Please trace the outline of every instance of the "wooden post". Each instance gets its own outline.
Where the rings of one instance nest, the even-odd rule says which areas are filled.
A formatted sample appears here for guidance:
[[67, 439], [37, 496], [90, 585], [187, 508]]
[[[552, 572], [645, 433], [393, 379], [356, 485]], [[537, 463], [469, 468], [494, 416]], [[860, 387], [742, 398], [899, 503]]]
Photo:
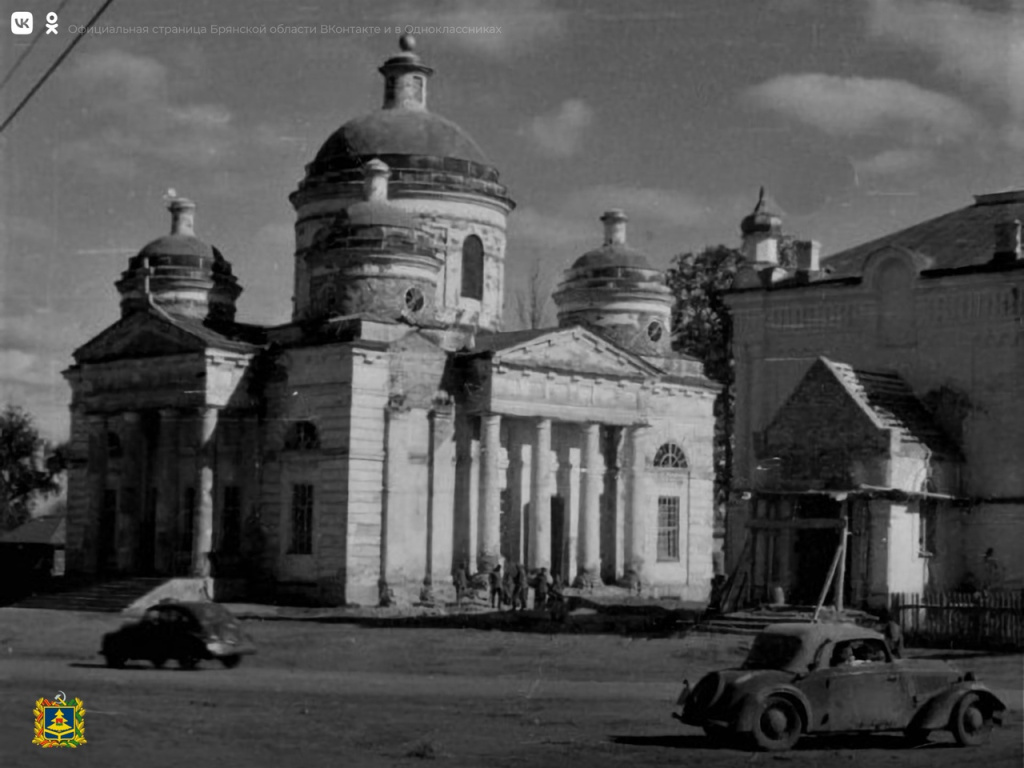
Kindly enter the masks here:
[[843, 542], [842, 540], [837, 548], [826, 579], [819, 596], [812, 619], [812, 623], [816, 623], [830, 587], [833, 582], [840, 558], [844, 550]]
[[844, 596], [846, 573], [846, 556], [849, 531], [845, 524], [840, 531], [839, 558], [835, 583], [834, 600], [835, 609], [838, 615], [844, 611]]

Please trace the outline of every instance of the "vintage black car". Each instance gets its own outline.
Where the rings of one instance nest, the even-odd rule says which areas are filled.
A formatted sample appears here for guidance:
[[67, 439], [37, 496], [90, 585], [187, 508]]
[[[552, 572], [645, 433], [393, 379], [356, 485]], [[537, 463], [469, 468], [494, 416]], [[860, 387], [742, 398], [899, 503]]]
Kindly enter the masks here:
[[194, 669], [203, 659], [217, 659], [228, 669], [237, 666], [244, 655], [255, 653], [255, 645], [243, 631], [237, 619], [224, 607], [215, 603], [164, 601], [147, 609], [140, 621], [129, 623], [117, 631], [104, 635], [101, 652], [109, 667], [121, 667], [130, 659], [150, 660], [155, 667], [161, 667], [170, 659], [175, 659], [183, 669]]
[[741, 668], [718, 671], [705, 675], [691, 691], [686, 682], [678, 701], [683, 711], [672, 715], [685, 724], [702, 727], [711, 739], [734, 742], [738, 736], [757, 749], [788, 750], [805, 734], [862, 731], [902, 730], [914, 743], [926, 740], [930, 731], [950, 730], [961, 747], [986, 743], [994, 723], [1000, 723], [1006, 706], [971, 674], [962, 674], [950, 664], [936, 660], [904, 660], [894, 658], [882, 634], [850, 624], [834, 623], [790, 624], [770, 625], [757, 636]]

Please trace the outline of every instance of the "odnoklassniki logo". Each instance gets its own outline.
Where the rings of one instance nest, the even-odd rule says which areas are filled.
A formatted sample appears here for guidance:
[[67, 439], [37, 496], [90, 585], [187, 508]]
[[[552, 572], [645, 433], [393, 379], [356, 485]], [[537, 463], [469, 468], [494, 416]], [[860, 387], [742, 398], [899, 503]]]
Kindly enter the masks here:
[[33, 743], [45, 748], [52, 747], [76, 747], [86, 744], [84, 733], [84, 716], [86, 711], [82, 701], [78, 699], [67, 701], [63, 692], [58, 692], [53, 701], [43, 698], [37, 700], [34, 711], [34, 734]]

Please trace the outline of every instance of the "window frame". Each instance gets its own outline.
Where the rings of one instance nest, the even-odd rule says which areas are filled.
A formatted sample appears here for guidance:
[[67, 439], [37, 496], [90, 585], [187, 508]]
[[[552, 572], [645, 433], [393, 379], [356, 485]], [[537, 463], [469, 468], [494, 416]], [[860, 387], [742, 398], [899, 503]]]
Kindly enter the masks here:
[[656, 450], [652, 463], [654, 468], [665, 470], [688, 470], [689, 466], [685, 452], [680, 444], [673, 442], [665, 442]]
[[[484, 296], [485, 252], [482, 239], [477, 234], [470, 234], [462, 241], [461, 257], [460, 298], [482, 301]], [[471, 254], [468, 249], [469, 244], [477, 244], [480, 252]], [[472, 268], [468, 267], [472, 262]]]
[[657, 562], [682, 562], [680, 541], [681, 527], [681, 500], [679, 496], [659, 496], [657, 503]]

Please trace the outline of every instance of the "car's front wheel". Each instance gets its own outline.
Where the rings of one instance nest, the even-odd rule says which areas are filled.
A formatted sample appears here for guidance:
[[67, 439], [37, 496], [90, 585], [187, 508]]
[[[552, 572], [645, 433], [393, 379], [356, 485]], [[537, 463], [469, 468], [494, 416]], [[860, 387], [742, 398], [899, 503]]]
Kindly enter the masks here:
[[757, 747], [767, 751], [784, 751], [792, 748], [800, 738], [802, 727], [802, 720], [797, 708], [789, 699], [779, 696], [770, 696], [763, 703], [753, 722], [752, 736]]
[[183, 669], [188, 670], [193, 670], [199, 665], [199, 658], [193, 654], [189, 653], [181, 656], [178, 659], [179, 666]]
[[988, 742], [993, 726], [993, 719], [991, 714], [977, 694], [969, 693], [960, 699], [953, 711], [951, 729], [957, 743], [961, 746], [976, 746]]
[[219, 658], [224, 667], [230, 669], [237, 667], [241, 663], [242, 657], [239, 655], [230, 655]]
[[729, 742], [730, 732], [725, 727], [717, 726], [705, 725], [703, 729], [710, 744], [715, 747], [726, 746]]

